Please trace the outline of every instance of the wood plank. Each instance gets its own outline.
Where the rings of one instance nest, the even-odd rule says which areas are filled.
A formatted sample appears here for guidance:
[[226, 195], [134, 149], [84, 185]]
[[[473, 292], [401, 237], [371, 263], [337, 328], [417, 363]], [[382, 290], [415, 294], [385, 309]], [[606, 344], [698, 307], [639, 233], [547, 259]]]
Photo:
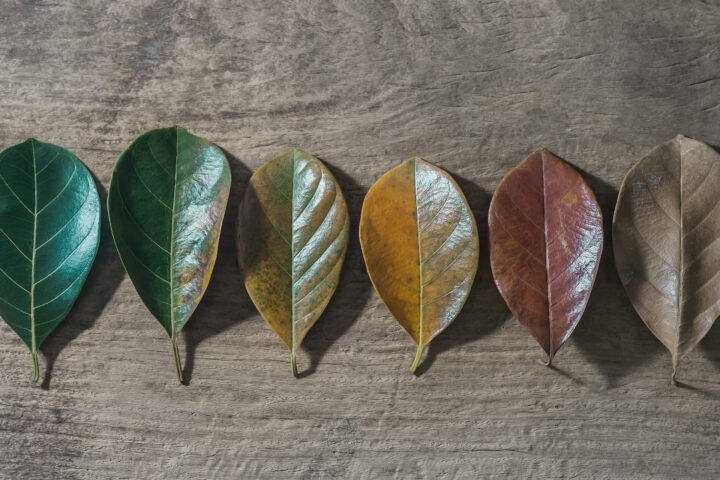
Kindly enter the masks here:
[[[717, 478], [720, 471], [720, 326], [681, 365], [678, 377], [688, 388], [670, 387], [670, 356], [633, 311], [615, 273], [608, 231], [617, 189], [627, 169], [655, 145], [679, 133], [720, 145], [720, 5], [714, 2], [606, 1], [405, 2], [331, 2], [76, 0], [57, 2], [10, 0], [0, 10], [0, 141], [3, 148], [32, 136], [67, 147], [88, 165], [105, 193], [116, 158], [137, 135], [150, 128], [177, 124], [220, 145], [232, 156], [233, 188], [218, 263], [205, 298], [183, 334], [182, 353], [190, 385], [176, 384], [169, 341], [138, 298], [116, 255], [104, 217], [102, 247], [88, 282], [71, 314], [42, 347], [41, 385], [32, 385], [30, 353], [5, 324], [0, 325], [0, 478], [144, 478], [422, 478], [426, 479], [527, 478], [647, 479]], [[586, 315], [550, 370], [539, 364], [543, 352], [510, 314], [494, 287], [488, 266], [486, 215], [491, 193], [504, 174], [540, 145], [580, 168], [603, 205], [607, 237], [601, 269]], [[339, 288], [329, 307], [308, 336], [298, 362], [304, 378], [291, 377], [287, 351], [254, 310], [235, 266], [233, 237], [236, 209], [250, 174], [269, 159], [293, 147], [303, 148], [328, 163], [345, 191], [353, 221], [350, 248]], [[360, 254], [357, 225], [364, 193], [381, 174], [415, 154], [452, 172], [467, 195], [480, 225], [483, 252], [479, 273], [468, 303], [456, 322], [431, 345], [418, 377], [409, 373], [415, 347], [372, 290]]]

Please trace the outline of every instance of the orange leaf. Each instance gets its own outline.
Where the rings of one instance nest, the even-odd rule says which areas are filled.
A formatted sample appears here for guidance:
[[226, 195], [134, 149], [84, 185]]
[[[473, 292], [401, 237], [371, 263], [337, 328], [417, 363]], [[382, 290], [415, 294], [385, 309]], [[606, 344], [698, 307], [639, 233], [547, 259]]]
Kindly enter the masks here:
[[479, 250], [476, 224], [466, 200], [459, 187], [446, 172], [419, 158], [415, 157], [394, 168], [381, 177], [368, 192], [364, 201], [360, 224], [360, 238], [368, 272], [377, 292], [393, 315], [409, 334], [418, 346], [412, 371], [418, 366], [424, 347], [450, 324], [460, 311], [468, 296], [477, 268]]

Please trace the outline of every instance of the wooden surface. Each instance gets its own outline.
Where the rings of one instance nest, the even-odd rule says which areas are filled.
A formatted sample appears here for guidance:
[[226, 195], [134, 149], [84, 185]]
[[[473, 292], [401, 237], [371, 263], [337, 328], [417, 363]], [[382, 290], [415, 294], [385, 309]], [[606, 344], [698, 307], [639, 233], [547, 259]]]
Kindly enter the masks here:
[[[720, 145], [720, 4], [713, 1], [374, 1], [296, 2], [214, 0], [139, 2], [3, 0], [0, 10], [0, 143], [3, 148], [32, 136], [67, 147], [86, 163], [96, 177], [104, 200], [114, 162], [131, 140], [149, 128], [177, 124], [220, 145], [232, 158], [233, 186], [216, 269], [205, 298], [183, 333], [182, 352], [189, 385], [176, 384], [169, 340], [141, 302], [121, 266], [104, 222], [100, 252], [85, 288], [70, 315], [42, 347], [41, 383], [32, 385], [30, 353], [4, 323], [0, 331], [0, 479], [386, 478], [461, 479], [488, 478], [718, 478], [720, 471], [720, 329], [718, 325], [679, 367], [680, 388], [670, 386], [670, 355], [640, 321], [628, 301], [614, 271], [608, 231], [617, 189], [627, 169], [653, 146], [679, 133]], [[580, 169], [603, 206], [607, 234], [602, 264], [585, 317], [550, 369], [541, 365], [542, 351], [508, 311], [492, 283], [487, 256], [486, 212], [492, 190], [511, 167], [542, 145]], [[352, 218], [350, 248], [337, 294], [306, 340], [298, 361], [304, 378], [292, 378], [287, 349], [253, 309], [235, 266], [233, 234], [237, 205], [252, 170], [294, 146], [324, 159], [344, 189]], [[452, 326], [433, 342], [417, 377], [409, 373], [415, 346], [373, 292], [360, 255], [357, 224], [364, 193], [383, 172], [416, 154], [452, 172], [467, 196], [480, 224], [482, 251], [479, 272], [467, 305]]]

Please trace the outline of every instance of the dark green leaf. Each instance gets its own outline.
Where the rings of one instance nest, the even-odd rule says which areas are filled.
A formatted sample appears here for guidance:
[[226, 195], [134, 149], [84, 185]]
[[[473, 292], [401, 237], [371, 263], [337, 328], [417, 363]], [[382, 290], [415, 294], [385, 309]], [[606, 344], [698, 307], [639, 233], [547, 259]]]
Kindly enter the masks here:
[[33, 381], [38, 381], [37, 349], [45, 339], [65, 317], [79, 294], [98, 249], [100, 228], [100, 202], [94, 182], [86, 167], [70, 152], [58, 146], [29, 139], [23, 143], [12, 146], [0, 153], [0, 277], [4, 278], [0, 301], [0, 315], [28, 346], [32, 354], [34, 365]]
[[150, 130], [137, 138], [120, 157], [113, 172], [108, 197], [108, 211], [113, 238], [123, 264], [144, 303], [170, 336], [174, 354], [178, 379], [183, 380], [177, 347], [177, 336], [199, 303], [207, 287], [216, 258], [220, 231], [231, 183], [229, 166], [223, 153], [219, 148], [179, 127]]

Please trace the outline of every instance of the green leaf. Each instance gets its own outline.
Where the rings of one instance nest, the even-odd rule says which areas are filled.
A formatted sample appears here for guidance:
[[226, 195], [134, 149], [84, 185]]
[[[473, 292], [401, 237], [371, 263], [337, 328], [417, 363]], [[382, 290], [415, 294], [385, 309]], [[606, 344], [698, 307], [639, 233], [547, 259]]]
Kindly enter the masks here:
[[0, 294], [0, 316], [20, 337], [31, 351], [34, 365], [33, 382], [38, 380], [37, 350], [44, 340], [66, 316], [79, 294], [97, 252], [100, 233], [100, 202], [94, 182], [86, 167], [70, 152], [56, 145], [40, 142], [32, 138], [0, 152], [0, 275], [3, 279], [3, 288]]
[[316, 157], [296, 149], [269, 161], [252, 176], [239, 212], [236, 234], [239, 263], [249, 295], [265, 320], [290, 349], [292, 371], [297, 376], [296, 352], [305, 335], [323, 312], [336, 288], [347, 248], [349, 232], [349, 219], [346, 204], [340, 188], [332, 174]]
[[122, 262], [141, 299], [170, 336], [178, 380], [182, 382], [182, 372], [177, 344], [177, 336], [199, 303], [207, 287], [216, 258], [220, 232], [231, 183], [230, 169], [224, 154], [219, 148], [179, 127], [172, 127], [148, 131], [137, 138], [119, 158], [113, 171], [108, 197], [109, 220], [114, 241]]

